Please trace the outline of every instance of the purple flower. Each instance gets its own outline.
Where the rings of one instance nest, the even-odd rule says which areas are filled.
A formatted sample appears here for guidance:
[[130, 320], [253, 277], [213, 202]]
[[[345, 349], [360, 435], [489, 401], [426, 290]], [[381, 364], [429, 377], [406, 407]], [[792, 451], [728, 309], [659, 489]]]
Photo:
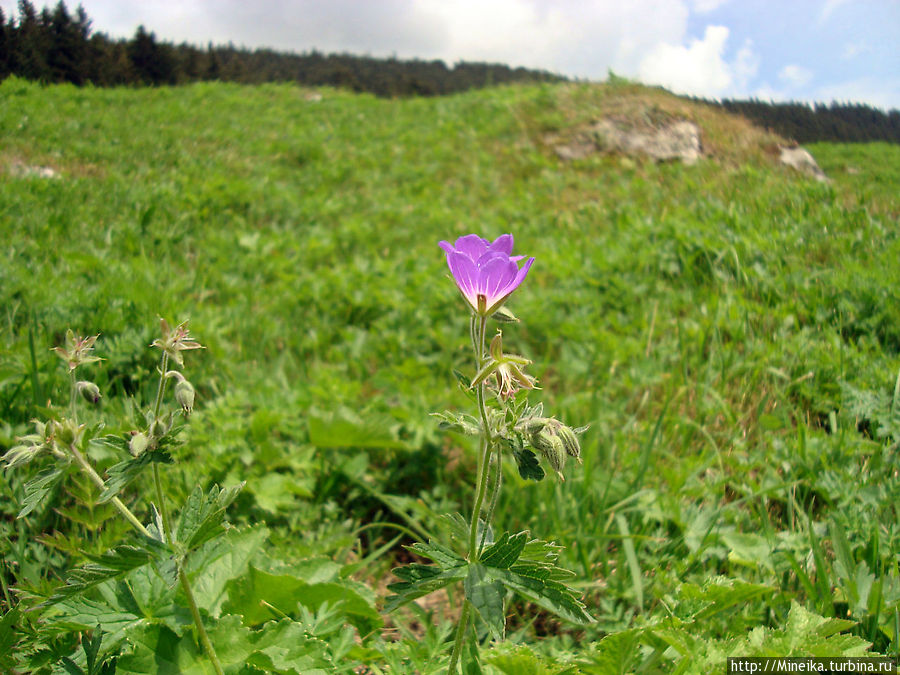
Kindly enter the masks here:
[[464, 298], [476, 313], [485, 316], [493, 314], [522, 282], [534, 261], [531, 256], [520, 269], [517, 263], [525, 256], [511, 256], [513, 245], [513, 236], [509, 234], [500, 235], [493, 243], [475, 234], [459, 237], [453, 245], [445, 241], [439, 242], [440, 247], [445, 251], [449, 268], [456, 283]]

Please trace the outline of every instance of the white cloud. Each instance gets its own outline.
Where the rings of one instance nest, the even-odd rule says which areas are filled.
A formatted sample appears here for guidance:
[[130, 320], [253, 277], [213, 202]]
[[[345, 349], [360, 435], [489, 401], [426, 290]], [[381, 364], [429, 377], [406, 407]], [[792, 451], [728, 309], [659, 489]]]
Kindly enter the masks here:
[[810, 82], [813, 76], [812, 71], [796, 64], [791, 64], [782, 68], [778, 74], [779, 79], [789, 85], [795, 87], [802, 87]]
[[842, 53], [842, 58], [845, 60], [850, 60], [862, 54], [873, 51], [870, 44], [861, 41], [859, 42], [849, 42], [845, 44]]
[[692, 8], [695, 13], [708, 13], [714, 11], [727, 2], [729, 0], [692, 0]]
[[825, 0], [817, 20], [818, 24], [823, 24], [829, 19], [836, 9], [850, 1], [848, 0]]
[[703, 39], [692, 39], [688, 45], [679, 44], [659, 43], [640, 62], [638, 72], [641, 80], [649, 84], [659, 84], [679, 93], [716, 97], [727, 94], [734, 88], [736, 83], [735, 70], [740, 70], [740, 77], [747, 77], [755, 68], [750, 44], [745, 44], [735, 66], [724, 61], [724, 52], [729, 33], [727, 26], [706, 26]]

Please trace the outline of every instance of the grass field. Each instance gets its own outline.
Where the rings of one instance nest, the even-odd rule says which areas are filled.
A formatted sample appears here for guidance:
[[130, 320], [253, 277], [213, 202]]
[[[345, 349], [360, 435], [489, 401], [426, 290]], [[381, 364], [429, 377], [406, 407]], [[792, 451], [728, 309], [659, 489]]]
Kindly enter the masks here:
[[[569, 464], [565, 481], [523, 482], [510, 464], [495, 518], [498, 527], [556, 541], [596, 624], [576, 627], [518, 599], [507, 606], [507, 640], [482, 647], [484, 672], [525, 673], [713, 672], [734, 655], [896, 655], [900, 649], [900, 480], [897, 469], [900, 434], [900, 148], [883, 144], [809, 147], [832, 182], [814, 182], [774, 163], [774, 138], [709, 108], [627, 83], [496, 88], [446, 98], [387, 100], [331, 90], [205, 84], [159, 89], [44, 87], [9, 78], [0, 88], [0, 227], [5, 241], [0, 268], [0, 450], [69, 401], [66, 367], [50, 349], [63, 343], [66, 329], [93, 336], [103, 362], [85, 367], [104, 395], [99, 408], [84, 408], [85, 421], [107, 420], [104, 435], [129, 431], [134, 408], [154, 402], [158, 317], [184, 321], [207, 349], [184, 355], [198, 398], [165, 487], [173, 503], [183, 503], [195, 486], [247, 484], [228, 510], [229, 531], [217, 556], [209, 552], [198, 599], [215, 642], [244, 629], [252, 658], [234, 650], [234, 672], [442, 672], [459, 598], [440, 596], [407, 613], [381, 615], [385, 587], [412, 538], [448, 538], [437, 514], [470, 510], [475, 453], [471, 439], [440, 431], [429, 413], [468, 406], [451, 371], [471, 371], [466, 314], [436, 242], [473, 232], [492, 238], [511, 231], [518, 251], [537, 260], [509, 306], [523, 322], [504, 329], [504, 345], [531, 358], [542, 390], [531, 395], [569, 423], [591, 425], [582, 438], [583, 465]], [[102, 656], [120, 654], [117, 672], [207, 672], [175, 590], [124, 575], [38, 613], [12, 613], [46, 599], [68, 570], [104, 552], [128, 531], [91, 483], [75, 474], [23, 518], [15, 519], [36, 465], [3, 473], [0, 530], [3, 587], [0, 637], [11, 672], [60, 672], [62, 656], [87, 668], [78, 633], [103, 628]], [[700, 123], [708, 157], [693, 167], [602, 155], [567, 163], [557, 159], [549, 143], [600, 114], [636, 115], [650, 111], [684, 115]], [[150, 488], [135, 482], [120, 497], [149, 520]], [[111, 449], [85, 442], [85, 450], [101, 472], [118, 460]], [[310, 648], [277, 657], [261, 645], [291, 640]], [[284, 605], [267, 613], [258, 600], [284, 597]], [[58, 177], [33, 176], [28, 167], [50, 167]], [[182, 654], [179, 665], [159, 665], [168, 653]]]

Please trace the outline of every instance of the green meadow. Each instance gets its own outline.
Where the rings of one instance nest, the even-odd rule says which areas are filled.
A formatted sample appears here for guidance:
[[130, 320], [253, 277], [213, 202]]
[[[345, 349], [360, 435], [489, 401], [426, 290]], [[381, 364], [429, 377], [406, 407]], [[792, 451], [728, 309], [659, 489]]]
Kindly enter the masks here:
[[[431, 412], [470, 409], [453, 370], [472, 376], [467, 313], [437, 242], [470, 233], [515, 236], [515, 252], [537, 260], [508, 305], [522, 323], [503, 324], [504, 347], [528, 357], [541, 389], [530, 396], [571, 425], [584, 425], [581, 465], [570, 460], [563, 480], [524, 481], [509, 461], [494, 526], [555, 542], [594, 623], [576, 626], [518, 598], [506, 606], [506, 638], [494, 642], [481, 630], [483, 673], [724, 673], [726, 656], [896, 656], [900, 650], [900, 212], [900, 146], [884, 144], [808, 146], [831, 181], [823, 184], [777, 164], [776, 138], [711, 108], [626, 82], [500, 87], [448, 97], [390, 100], [329, 89], [211, 84], [152, 89], [45, 87], [8, 77], [0, 88], [0, 453], [69, 402], [66, 366], [53, 351], [67, 334], [100, 335], [83, 374], [100, 387], [101, 402], [80, 408], [85, 423], [107, 422], [102, 434], [125, 434], [156, 394], [159, 318], [188, 325], [205, 349], [184, 354], [197, 402], [165, 474], [170, 502], [183, 505], [195, 487], [246, 485], [227, 510], [228, 532], [196, 562], [197, 598], [214, 643], [221, 641], [228, 672], [444, 673], [461, 598], [440, 591], [390, 615], [382, 611], [392, 569], [416, 559], [404, 544], [452, 540], [442, 514], [471, 511], [477, 447], [471, 438], [441, 430]], [[41, 673], [91, 671], [82, 645], [102, 629], [98, 658], [124, 672], [209, 673], [174, 588], [120, 574], [62, 602], [25, 613], [54, 593], [69, 569], [94, 561], [129, 531], [98, 488], [75, 472], [18, 519], [27, 484], [44, 466], [39, 462], [0, 473], [0, 670]], [[707, 156], [694, 166], [599, 154], [568, 163], [557, 158], [552, 144], [607, 113], [624, 117], [683, 116], [699, 123]], [[150, 480], [142, 476], [119, 495], [141, 517], [150, 520]], [[110, 447], [86, 442], [84, 451], [101, 474], [120, 459]], [[300, 635], [306, 648], [277, 656], [266, 644], [296, 644]]]

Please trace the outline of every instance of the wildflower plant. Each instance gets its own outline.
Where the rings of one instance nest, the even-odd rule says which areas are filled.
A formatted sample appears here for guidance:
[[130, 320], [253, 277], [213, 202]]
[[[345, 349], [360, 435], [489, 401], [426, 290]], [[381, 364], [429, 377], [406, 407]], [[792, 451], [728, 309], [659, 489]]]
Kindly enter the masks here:
[[[192, 385], [176, 367], [184, 367], [183, 351], [203, 348], [190, 335], [185, 322], [172, 329], [164, 319], [160, 319], [161, 337], [151, 345], [162, 350], [155, 401], [128, 434], [101, 435], [104, 424], [87, 425], [79, 421], [79, 397], [94, 405], [102, 398], [98, 385], [78, 378], [84, 366], [103, 360], [92, 353], [98, 336], [82, 338], [68, 330], [64, 346], [53, 349], [66, 364], [70, 382], [69, 403], [65, 410], [50, 409], [51, 419], [35, 422], [35, 432], [22, 437], [2, 458], [7, 471], [50, 458], [41, 471], [26, 483], [19, 518], [29, 514], [46, 500], [55, 488], [76, 471], [83, 471], [100, 492], [98, 503], [111, 503], [132, 527], [131, 537], [100, 556], [84, 553], [91, 563], [68, 572], [64, 585], [56, 589], [40, 606], [48, 607], [87, 595], [101, 584], [126, 577], [131, 572], [147, 567], [171, 589], [179, 585], [191, 615], [196, 637], [214, 672], [224, 673], [201, 616], [187, 572], [186, 563], [191, 554], [224, 532], [224, 513], [243, 485], [222, 490], [215, 486], [206, 493], [197, 486], [175, 520], [164, 495], [160, 465], [174, 462], [171, 452], [179, 443], [179, 433], [193, 408], [195, 393]], [[153, 489], [147, 522], [138, 517], [119, 495], [148, 471], [152, 476]], [[121, 459], [106, 470], [106, 479], [93, 467], [88, 450], [91, 444], [103, 446]], [[175, 380], [173, 393], [178, 409], [167, 409], [165, 396], [169, 380]], [[103, 632], [99, 626], [90, 640], [92, 659], [97, 656]]]
[[519, 321], [503, 304], [524, 281], [535, 259], [512, 255], [514, 236], [506, 233], [492, 242], [472, 233], [457, 239], [455, 243], [440, 242], [453, 278], [470, 312], [469, 330], [474, 359], [474, 374], [470, 377], [457, 373], [463, 389], [476, 406], [476, 416], [446, 411], [437, 415], [441, 428], [479, 437], [473, 509], [468, 521], [458, 513], [448, 517], [453, 540], [450, 547], [434, 541], [414, 544], [408, 548], [434, 564], [412, 564], [393, 571], [401, 581], [391, 585], [385, 609], [389, 611], [452, 584], [463, 582], [464, 599], [450, 657], [448, 673], [455, 674], [466, 645], [467, 660], [478, 661], [475, 622], [480, 619], [492, 639], [501, 640], [505, 633], [505, 603], [512, 592], [563, 618], [582, 625], [592, 621], [577, 593], [563, 582], [574, 574], [557, 566], [560, 546], [530, 537], [528, 531], [495, 534], [491, 522], [502, 485], [504, 456], [513, 458], [522, 479], [540, 481], [546, 476], [539, 457], [562, 479], [567, 456], [580, 461], [579, 435], [584, 429], [573, 429], [553, 417], [544, 416], [542, 404], [528, 405], [527, 395], [536, 388], [537, 381], [525, 372], [529, 359], [505, 352], [500, 328], [487, 346], [489, 322], [508, 323]]

